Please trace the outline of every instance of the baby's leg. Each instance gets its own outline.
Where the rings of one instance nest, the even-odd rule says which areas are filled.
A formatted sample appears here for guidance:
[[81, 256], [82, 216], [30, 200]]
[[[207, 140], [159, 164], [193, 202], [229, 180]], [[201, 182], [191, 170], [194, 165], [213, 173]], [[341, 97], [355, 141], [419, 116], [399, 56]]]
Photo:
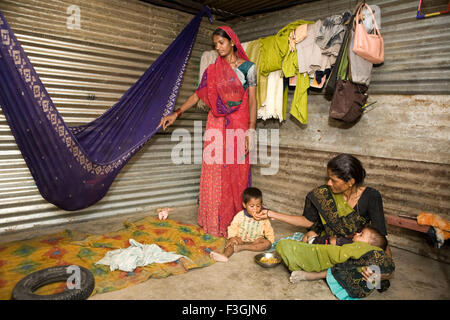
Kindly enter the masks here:
[[227, 262], [229, 257], [234, 253], [234, 249], [233, 242], [229, 239], [226, 241], [224, 253], [222, 254], [219, 253], [214, 251], [211, 251], [210, 256], [212, 258], [216, 261], [221, 262]]
[[234, 252], [237, 252], [245, 250], [252, 251], [256, 251], [258, 252], [263, 251], [269, 249], [272, 245], [272, 244], [268, 239], [264, 238], [259, 238], [255, 240], [250, 242], [244, 242], [243, 244], [239, 245], [234, 245]]
[[290, 280], [291, 283], [295, 283], [304, 280], [312, 280], [325, 279], [327, 274], [327, 270], [320, 272], [308, 272], [300, 270], [298, 270], [292, 272], [289, 280]]

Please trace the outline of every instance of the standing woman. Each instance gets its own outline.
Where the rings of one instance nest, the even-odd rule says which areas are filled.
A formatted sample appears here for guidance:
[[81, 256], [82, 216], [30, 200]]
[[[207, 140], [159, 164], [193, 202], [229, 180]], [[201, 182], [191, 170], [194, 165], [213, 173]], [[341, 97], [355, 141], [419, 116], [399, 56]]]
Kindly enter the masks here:
[[256, 67], [248, 58], [237, 36], [230, 27], [222, 26], [215, 30], [213, 34], [213, 42], [218, 55], [218, 59], [205, 70], [200, 84], [196, 91], [172, 114], [163, 118], [160, 125], [164, 130], [173, 123], [179, 115], [196, 104], [200, 99], [204, 101], [210, 109], [208, 116], [205, 135], [201, 173], [198, 219], [198, 223], [206, 233], [216, 236], [227, 237], [227, 229], [236, 213], [242, 210], [242, 193], [244, 189], [251, 185], [250, 172], [249, 151], [252, 145], [252, 133], [256, 124]]

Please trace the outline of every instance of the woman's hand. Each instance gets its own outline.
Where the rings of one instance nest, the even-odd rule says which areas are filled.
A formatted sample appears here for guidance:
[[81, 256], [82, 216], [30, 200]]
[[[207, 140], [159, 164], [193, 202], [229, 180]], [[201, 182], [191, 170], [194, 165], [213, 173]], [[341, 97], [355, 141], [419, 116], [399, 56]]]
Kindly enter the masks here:
[[[373, 270], [368, 267], [363, 267], [362, 270], [362, 274], [364, 281], [376, 280], [372, 278], [375, 273]], [[380, 281], [383, 280], [387, 280], [391, 278], [392, 274], [392, 273], [388, 274], [380, 274]]]
[[268, 209], [265, 210], [261, 210], [258, 214], [257, 212], [255, 215], [259, 220], [264, 219], [270, 218], [268, 214], [270, 210]]
[[255, 130], [253, 129], [249, 129], [245, 137], [245, 154], [246, 154], [253, 150], [254, 146], [254, 136]]
[[174, 123], [177, 118], [177, 114], [176, 113], [172, 113], [171, 115], [166, 116], [162, 118], [160, 123], [158, 127], [158, 128], [162, 126], [164, 132], [165, 130], [165, 129]]

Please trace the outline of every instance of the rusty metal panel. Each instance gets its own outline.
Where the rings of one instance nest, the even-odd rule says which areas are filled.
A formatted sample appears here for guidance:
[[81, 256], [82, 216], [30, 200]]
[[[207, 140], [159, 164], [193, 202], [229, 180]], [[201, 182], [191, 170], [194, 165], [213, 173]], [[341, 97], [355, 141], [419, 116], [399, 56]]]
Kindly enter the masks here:
[[[47, 89], [59, 111], [69, 126], [84, 124], [95, 119], [111, 107], [174, 39], [193, 16], [173, 10], [153, 6], [134, 0], [123, 1], [117, 0], [69, 1], [1, 0], [0, 9], [8, 21]], [[179, 206], [197, 203], [200, 172], [200, 164], [174, 165], [171, 161], [172, 148], [177, 142], [171, 140], [170, 134], [177, 126], [193, 131], [193, 121], [206, 119], [206, 114], [194, 109], [184, 114], [178, 122], [165, 133], [156, 134], [136, 156], [123, 168], [105, 197], [98, 203], [88, 208], [73, 212], [63, 211], [48, 203], [41, 197], [18, 148], [3, 113], [0, 113], [0, 233], [4, 234], [32, 228], [63, 224], [131, 213], [163, 206]], [[199, 58], [204, 50], [211, 49], [210, 34], [216, 28], [204, 18], [186, 72], [177, 103], [181, 104], [193, 91], [198, 78]], [[69, 16], [67, 10], [72, 4], [80, 7], [81, 29], [68, 29], [66, 23]]]
[[[416, 215], [423, 211], [438, 214], [450, 221], [450, 164], [443, 164], [404, 160], [388, 159], [374, 156], [356, 155], [361, 161], [367, 172], [365, 184], [377, 189], [382, 195], [385, 213], [393, 215]], [[259, 173], [264, 165], [258, 164], [252, 167], [252, 184], [263, 191], [265, 205], [275, 210], [292, 214], [299, 214], [303, 212], [305, 198], [308, 192], [318, 186], [327, 182], [327, 174], [326, 167], [329, 160], [338, 153], [306, 149], [299, 147], [279, 147], [279, 169], [277, 174], [264, 176]]]
[[[416, 19], [418, 2], [409, 0], [372, 0], [369, 4], [378, 5], [381, 10], [381, 33], [385, 42], [385, 61], [382, 65], [374, 67], [372, 74], [372, 79], [369, 89], [370, 93], [410, 94], [450, 94], [450, 35], [448, 31], [450, 27], [450, 15], [443, 15], [421, 20]], [[248, 41], [276, 34], [284, 26], [299, 19], [315, 21], [336, 14], [340, 14], [347, 10], [353, 10], [356, 1], [338, 0], [324, 0], [302, 4], [284, 10], [238, 19], [231, 22], [236, 32], [242, 41]]]

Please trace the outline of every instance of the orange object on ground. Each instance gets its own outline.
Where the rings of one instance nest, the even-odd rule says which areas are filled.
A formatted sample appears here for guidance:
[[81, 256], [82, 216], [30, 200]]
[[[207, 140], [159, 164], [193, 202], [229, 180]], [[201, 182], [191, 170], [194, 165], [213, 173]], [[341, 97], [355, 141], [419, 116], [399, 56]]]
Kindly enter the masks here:
[[444, 235], [444, 240], [446, 240], [450, 238], [450, 222], [437, 215], [432, 213], [422, 212], [417, 216], [417, 223], [420, 225], [427, 225], [432, 226], [442, 231]]

